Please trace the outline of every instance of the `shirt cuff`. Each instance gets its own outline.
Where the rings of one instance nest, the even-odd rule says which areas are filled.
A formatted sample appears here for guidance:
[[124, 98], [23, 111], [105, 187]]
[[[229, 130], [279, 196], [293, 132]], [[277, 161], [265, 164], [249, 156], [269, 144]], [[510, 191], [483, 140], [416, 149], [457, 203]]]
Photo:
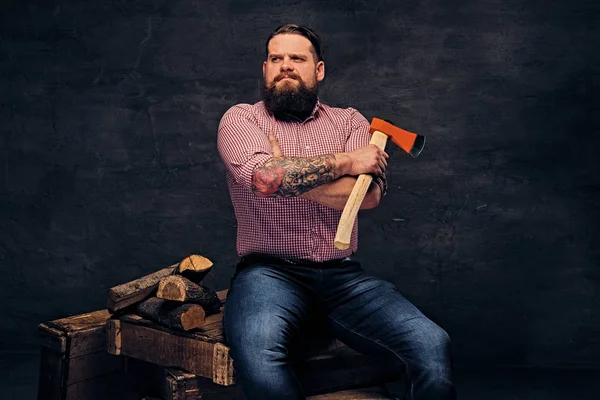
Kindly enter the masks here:
[[373, 182], [378, 185], [381, 192], [382, 197], [387, 194], [388, 185], [387, 184], [387, 179], [384, 177], [386, 176], [376, 176], [378, 177], [374, 177]]

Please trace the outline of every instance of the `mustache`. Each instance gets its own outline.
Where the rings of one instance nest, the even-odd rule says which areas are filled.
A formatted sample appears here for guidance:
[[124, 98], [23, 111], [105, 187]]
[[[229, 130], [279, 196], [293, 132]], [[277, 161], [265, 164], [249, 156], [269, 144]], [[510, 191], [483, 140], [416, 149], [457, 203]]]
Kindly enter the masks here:
[[290, 78], [302, 81], [302, 80], [298, 75], [291, 73], [281, 73], [274, 78], [274, 82], [280, 81], [281, 80], [285, 78]]

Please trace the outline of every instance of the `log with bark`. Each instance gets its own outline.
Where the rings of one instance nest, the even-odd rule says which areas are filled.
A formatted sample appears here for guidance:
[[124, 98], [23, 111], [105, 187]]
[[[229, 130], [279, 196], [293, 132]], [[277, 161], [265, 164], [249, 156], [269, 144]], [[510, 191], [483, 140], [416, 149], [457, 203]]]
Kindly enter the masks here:
[[157, 290], [156, 297], [162, 299], [188, 303], [198, 304], [202, 306], [208, 315], [218, 313], [221, 306], [221, 301], [218, 297], [215, 291], [202, 285], [197, 284], [182, 276], [178, 275], [172, 275], [161, 279]]
[[152, 297], [139, 304], [137, 309], [139, 314], [174, 329], [180, 329], [186, 331], [201, 327], [205, 320], [206, 314], [204, 310], [200, 305], [194, 304], [184, 304], [167, 300], [160, 299]]
[[117, 311], [140, 302], [153, 294], [156, 290], [161, 279], [176, 273], [177, 264], [160, 270], [132, 281], [119, 285], [109, 289], [107, 301], [107, 308], [111, 314]]

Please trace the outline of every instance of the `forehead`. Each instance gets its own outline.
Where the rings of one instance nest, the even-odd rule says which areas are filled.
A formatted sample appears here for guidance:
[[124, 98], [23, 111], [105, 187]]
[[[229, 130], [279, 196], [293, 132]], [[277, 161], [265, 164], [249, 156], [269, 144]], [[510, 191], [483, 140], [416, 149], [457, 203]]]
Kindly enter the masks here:
[[303, 36], [296, 34], [280, 34], [273, 37], [270, 41], [268, 47], [269, 54], [276, 53], [292, 53], [310, 55], [311, 53], [311, 42]]

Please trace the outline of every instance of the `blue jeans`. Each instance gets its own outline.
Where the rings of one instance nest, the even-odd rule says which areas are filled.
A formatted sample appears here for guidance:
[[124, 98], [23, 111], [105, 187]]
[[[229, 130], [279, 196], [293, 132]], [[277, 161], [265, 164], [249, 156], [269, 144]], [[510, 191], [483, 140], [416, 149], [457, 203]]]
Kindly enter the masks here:
[[236, 376], [249, 400], [288, 400], [305, 399], [304, 393], [294, 372], [290, 358], [290, 348], [295, 342], [314, 313], [318, 310], [331, 332], [348, 346], [362, 353], [402, 363], [406, 366], [406, 372], [410, 386], [408, 397], [415, 400], [457, 399], [451, 376], [450, 343], [447, 333], [421, 313], [415, 306], [405, 299], [391, 283], [366, 274], [358, 262], [347, 260], [308, 264], [292, 264], [271, 258], [250, 256], [240, 263], [233, 278], [225, 305], [223, 322], [226, 336], [236, 370]]

